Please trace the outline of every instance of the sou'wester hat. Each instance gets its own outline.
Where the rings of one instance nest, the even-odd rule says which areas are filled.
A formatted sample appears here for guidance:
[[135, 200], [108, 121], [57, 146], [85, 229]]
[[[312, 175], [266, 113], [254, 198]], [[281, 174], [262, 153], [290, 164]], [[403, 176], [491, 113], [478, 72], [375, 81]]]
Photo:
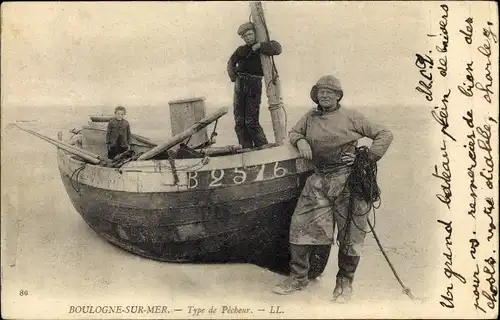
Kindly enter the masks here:
[[340, 81], [335, 77], [331, 75], [325, 75], [327, 76], [322, 76], [317, 82], [311, 89], [310, 96], [313, 101], [318, 104], [319, 104], [318, 98], [317, 95], [319, 89], [323, 88], [330, 89], [336, 91], [340, 93], [340, 96], [339, 101], [342, 99], [343, 95], [343, 90], [341, 86]]

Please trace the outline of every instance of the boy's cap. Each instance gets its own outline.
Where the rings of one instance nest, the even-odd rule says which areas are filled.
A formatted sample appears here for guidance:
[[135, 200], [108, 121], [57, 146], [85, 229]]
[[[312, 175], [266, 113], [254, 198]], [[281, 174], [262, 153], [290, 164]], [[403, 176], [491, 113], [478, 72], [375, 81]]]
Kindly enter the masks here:
[[238, 28], [237, 34], [240, 36], [241, 36], [246, 32], [249, 30], [255, 30], [253, 23], [249, 22], [247, 22], [243, 24]]

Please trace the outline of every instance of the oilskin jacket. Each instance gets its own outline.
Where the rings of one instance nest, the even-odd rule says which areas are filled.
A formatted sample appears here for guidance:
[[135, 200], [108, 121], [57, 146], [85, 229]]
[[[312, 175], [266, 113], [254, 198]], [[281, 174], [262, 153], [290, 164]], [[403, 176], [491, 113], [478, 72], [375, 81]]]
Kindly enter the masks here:
[[345, 253], [349, 255], [359, 255], [364, 239], [367, 214], [363, 215], [369, 208], [368, 204], [358, 200], [354, 205], [355, 224], [346, 224], [349, 201], [349, 191], [344, 188], [351, 169], [341, 161], [342, 153], [349, 152], [354, 153], [359, 138], [366, 137], [373, 140], [370, 151], [379, 157], [383, 156], [392, 142], [393, 135], [387, 128], [371, 122], [359, 112], [341, 107], [334, 111], [324, 112], [318, 109], [311, 110], [302, 117], [289, 133], [290, 142], [295, 146], [300, 139], [305, 139], [310, 144], [313, 155], [313, 162], [316, 172], [307, 180], [292, 217], [290, 232], [290, 242], [294, 244], [332, 244], [335, 224], [338, 228], [338, 239], [344, 249]]

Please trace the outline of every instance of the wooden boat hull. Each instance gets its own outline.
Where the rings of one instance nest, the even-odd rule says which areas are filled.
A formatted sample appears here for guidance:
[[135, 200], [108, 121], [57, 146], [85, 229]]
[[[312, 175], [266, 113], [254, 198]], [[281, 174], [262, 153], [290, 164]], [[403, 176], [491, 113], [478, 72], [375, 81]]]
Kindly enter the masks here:
[[[200, 159], [175, 160], [175, 170], [167, 160], [139, 161], [127, 164], [120, 169], [108, 168], [85, 164], [61, 150], [58, 151], [59, 167], [63, 183], [74, 206], [89, 226], [105, 239], [126, 250], [144, 257], [169, 262], [215, 262], [246, 261], [281, 272], [287, 272], [289, 259], [288, 235], [290, 219], [298, 197], [311, 168], [307, 162], [296, 157], [296, 151], [288, 145], [248, 153], [212, 158], [209, 163], [202, 164]], [[312, 272], [321, 273], [329, 253], [329, 247], [319, 251]]]
[[[248, 206], [251, 200], [237, 202], [220, 210], [212, 210], [206, 207], [201, 209], [191, 209], [192, 216], [197, 215], [204, 220], [186, 219], [179, 218], [179, 223], [170, 222], [159, 226], [139, 221], [139, 217], [159, 215], [166, 217], [177, 214], [182, 214], [181, 210], [120, 207], [119, 208], [100, 199], [117, 197], [117, 193], [82, 186], [74, 190], [68, 175], [63, 175], [63, 182], [74, 205], [91, 228], [107, 240], [133, 253], [152, 259], [171, 262], [213, 262], [244, 261], [259, 262], [265, 254], [272, 261], [263, 261], [271, 266], [280, 263], [274, 259], [286, 262], [288, 247], [286, 230], [289, 226], [289, 218], [293, 209], [293, 199], [269, 205], [263, 209], [257, 209], [250, 212], [242, 210], [237, 205]], [[271, 237], [275, 239], [269, 254], [260, 251], [265, 244], [268, 248]], [[147, 201], [149, 195], [139, 194], [122, 194], [118, 196], [143, 197]], [[116, 216], [129, 215], [135, 217], [126, 222]], [[229, 215], [231, 209], [236, 210]]]

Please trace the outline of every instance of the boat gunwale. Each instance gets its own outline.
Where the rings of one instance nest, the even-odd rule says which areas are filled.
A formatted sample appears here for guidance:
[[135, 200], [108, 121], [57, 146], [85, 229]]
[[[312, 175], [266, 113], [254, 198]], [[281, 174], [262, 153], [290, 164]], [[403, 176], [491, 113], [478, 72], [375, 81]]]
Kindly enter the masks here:
[[[205, 171], [210, 171], [220, 169], [231, 169], [245, 167], [249, 167], [291, 160], [308, 161], [301, 158], [299, 154], [290, 143], [279, 146], [275, 146], [268, 148], [256, 150], [251, 150], [247, 152], [227, 155], [207, 156], [210, 160], [208, 164], [204, 164], [200, 169], [194, 168], [203, 162], [204, 158], [173, 159], [178, 172]], [[157, 171], [149, 171], [137, 170], [143, 168], [164, 168], [170, 171], [171, 165], [169, 159], [161, 160], [152, 159], [129, 162], [119, 168], [107, 167], [96, 164], [92, 164], [78, 159], [73, 155], [63, 150], [58, 148], [59, 157], [64, 157], [76, 165], [84, 165], [105, 170], [119, 170], [122, 172], [132, 172], [152, 173]], [[220, 163], [226, 161], [231, 162], [223, 166], [219, 166], [215, 167], [210, 165], [211, 161]], [[193, 170], [187, 170], [182, 167], [193, 167]], [[267, 158], [263, 156], [267, 154], [274, 156]]]
[[[251, 151], [247, 154], [225, 155], [213, 157], [211, 163], [203, 164], [201, 158], [191, 159], [174, 159], [175, 170], [172, 170], [169, 160], [152, 160], [138, 161], [134, 164], [128, 163], [120, 168], [107, 167], [86, 163], [75, 156], [61, 149], [58, 149], [58, 163], [60, 174], [66, 174], [71, 178], [81, 167], [84, 172], [76, 177], [77, 183], [108, 190], [143, 193], [167, 193], [188, 192], [202, 190], [216, 190], [222, 188], [234, 188], [241, 184], [231, 184], [208, 187], [190, 187], [190, 173], [206, 172], [213, 178], [217, 170], [233, 170], [254, 167], [261, 165], [268, 165], [269, 170], [273, 170], [270, 166], [274, 166], [274, 172], [281, 167], [279, 163], [292, 161], [293, 172], [288, 172], [281, 176], [267, 177], [262, 177], [253, 181], [248, 180], [242, 184], [246, 185], [253, 184], [253, 182], [260, 182], [271, 181], [283, 177], [301, 174], [312, 170], [312, 164], [304, 159], [297, 157], [290, 144], [289, 146], [276, 146], [271, 148]], [[92, 170], [83, 170], [83, 168], [89, 168]], [[190, 169], [185, 170], [186, 166]]]
[[[290, 143], [288, 139], [285, 139], [283, 145], [278, 145], [262, 149], [250, 150], [245, 152], [232, 154], [212, 156], [208, 156], [211, 160], [220, 159], [224, 159], [227, 157], [235, 157], [235, 159], [242, 157], [252, 158], [257, 153], [267, 153], [271, 150], [281, 149], [288, 152], [280, 154], [281, 158], [274, 160], [264, 163], [270, 163], [280, 161], [290, 160], [294, 158], [299, 158], [300, 154]], [[148, 159], [150, 160], [137, 160], [126, 164], [121, 167], [125, 169], [129, 168], [148, 167], [147, 164], [154, 163], [162, 166], [164, 165], [169, 167], [170, 163], [168, 159], [162, 160]], [[184, 159], [173, 159], [176, 163], [188, 165], [195, 165], [199, 163], [201, 159], [199, 158], [188, 158]], [[86, 125], [82, 126], [83, 129], [87, 129], [106, 132], [106, 128], [98, 127], [93, 122], [92, 125]], [[236, 168], [243, 167], [240, 165], [238, 166], [234, 167], [215, 168], [207, 170], [219, 169]], [[265, 162], [261, 162], [253, 165], [259, 165]], [[195, 170], [198, 171], [206, 171], [204, 170]], [[244, 163], [244, 161], [240, 161], [240, 163]], [[140, 137], [145, 137], [135, 134]], [[252, 166], [250, 165], [242, 165], [245, 166]]]

